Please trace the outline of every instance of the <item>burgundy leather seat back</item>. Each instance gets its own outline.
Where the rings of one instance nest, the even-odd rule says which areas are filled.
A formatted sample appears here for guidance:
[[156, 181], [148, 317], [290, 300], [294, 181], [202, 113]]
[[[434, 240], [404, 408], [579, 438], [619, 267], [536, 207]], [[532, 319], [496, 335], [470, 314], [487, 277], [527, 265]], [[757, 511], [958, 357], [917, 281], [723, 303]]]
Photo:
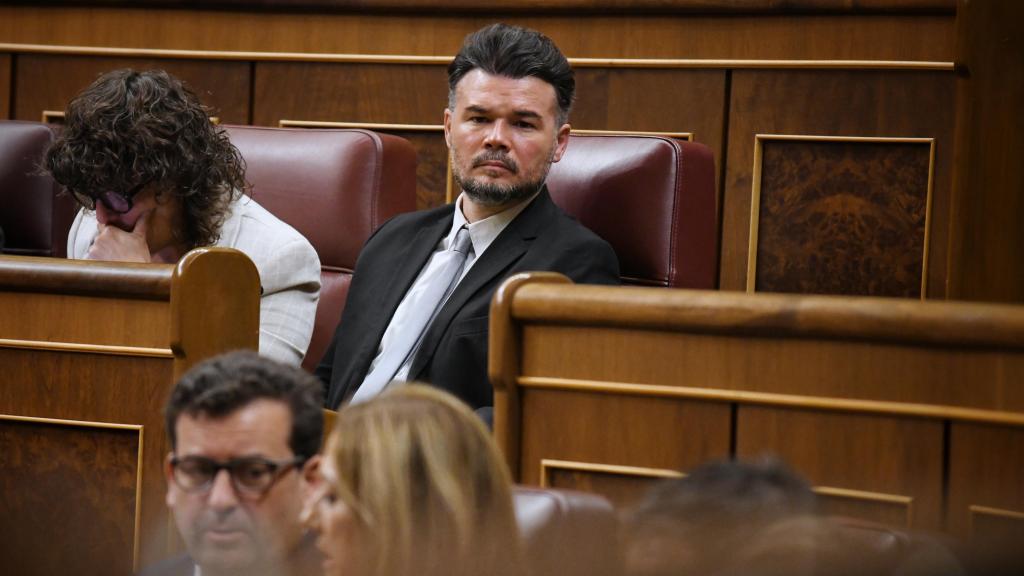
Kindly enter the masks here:
[[53, 143], [54, 135], [49, 126], [42, 123], [18, 121], [0, 121], [0, 226], [5, 236], [4, 254], [65, 257], [67, 234], [77, 206], [68, 195], [56, 196], [59, 188], [51, 178], [40, 173], [46, 150]]
[[710, 149], [701, 144], [653, 136], [613, 135], [572, 135], [566, 152], [561, 161], [553, 165], [547, 181], [554, 202], [611, 244], [618, 254], [623, 283], [712, 290], [717, 285], [717, 226], [714, 161]]
[[615, 576], [622, 573], [622, 564], [618, 520], [614, 509], [608, 500], [599, 495], [572, 491], [516, 486], [513, 491], [514, 507], [523, 543], [530, 576]]
[[247, 163], [247, 180], [252, 186], [251, 195], [264, 207], [302, 233], [318, 252], [322, 268], [322, 286], [312, 339], [303, 364], [308, 370], [316, 366], [330, 341], [341, 315], [356, 260], [363, 245], [371, 233], [392, 215], [415, 209], [416, 155], [411, 143], [401, 138], [363, 130], [345, 129], [316, 130], [235, 126], [225, 126], [232, 141]]

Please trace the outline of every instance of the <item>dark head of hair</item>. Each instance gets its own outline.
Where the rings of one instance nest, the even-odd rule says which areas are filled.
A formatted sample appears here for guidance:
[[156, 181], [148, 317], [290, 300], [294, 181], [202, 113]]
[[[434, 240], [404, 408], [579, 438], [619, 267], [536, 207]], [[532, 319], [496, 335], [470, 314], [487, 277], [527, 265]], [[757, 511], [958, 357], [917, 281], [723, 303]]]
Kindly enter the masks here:
[[217, 241], [231, 201], [246, 187], [244, 162], [224, 130], [211, 123], [209, 112], [181, 81], [162, 70], [139, 71], [124, 69], [104, 74], [69, 103], [66, 111], [64, 129], [46, 155], [46, 170], [68, 190], [83, 196], [94, 197], [105, 191], [125, 192], [145, 182], [158, 182], [160, 193], [169, 193], [182, 199], [185, 229], [179, 232], [181, 241], [190, 247], [213, 245]]
[[316, 378], [297, 367], [287, 366], [259, 356], [251, 351], [237, 351], [212, 358], [195, 365], [177, 382], [171, 393], [165, 409], [165, 422], [172, 448], [176, 449], [176, 422], [182, 414], [212, 418], [222, 418], [259, 399], [277, 400], [287, 404], [291, 411], [292, 421], [289, 444], [294, 454], [307, 459], [318, 452], [323, 432], [322, 385]]
[[532, 76], [548, 82], [555, 90], [559, 110], [557, 123], [562, 126], [567, 120], [574, 100], [575, 86], [574, 72], [565, 57], [551, 39], [535, 30], [499, 23], [485, 27], [467, 36], [461, 49], [448, 68], [449, 98], [449, 108], [454, 110], [456, 86], [465, 75], [476, 68], [488, 74], [516, 79]]
[[736, 523], [749, 524], [774, 521], [786, 517], [813, 514], [816, 506], [815, 496], [807, 482], [793, 472], [778, 459], [767, 457], [752, 461], [716, 461], [698, 467], [684, 477], [667, 481], [655, 486], [633, 512], [634, 516], [670, 518], [691, 522], [706, 520], [721, 524]]

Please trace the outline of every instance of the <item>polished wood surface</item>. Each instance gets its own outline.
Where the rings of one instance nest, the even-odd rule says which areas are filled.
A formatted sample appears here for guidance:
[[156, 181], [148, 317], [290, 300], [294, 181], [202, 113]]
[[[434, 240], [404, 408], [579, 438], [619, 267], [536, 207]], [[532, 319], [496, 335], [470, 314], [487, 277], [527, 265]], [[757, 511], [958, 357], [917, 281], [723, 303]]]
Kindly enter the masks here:
[[[983, 506], [1024, 514], [1019, 486], [1024, 484], [1015, 444], [1024, 424], [1024, 307], [869, 298], [726, 293], [631, 287], [573, 286], [557, 274], [537, 274], [515, 276], [499, 289], [492, 305], [489, 374], [495, 389], [495, 435], [518, 481], [606, 491], [617, 501], [629, 501], [650, 482], [650, 475], [636, 474], [632, 486], [621, 468], [682, 472], [710, 458], [774, 453], [786, 459], [817, 488], [826, 510], [905, 527], [965, 533], [965, 508]], [[959, 426], [992, 430], [993, 439], [957, 437]], [[573, 465], [556, 467], [544, 477], [544, 460], [568, 461]], [[983, 516], [991, 533], [994, 517], [1005, 526], [1008, 516]], [[988, 474], [987, 485], [976, 482], [979, 474]], [[957, 511], [943, 507], [957, 500]]]
[[103, 73], [122, 68], [134, 68], [140, 70], [155, 68], [164, 69], [178, 77], [200, 96], [203, 103], [211, 108], [211, 115], [216, 116], [224, 123], [250, 123], [249, 64], [241, 62], [201, 62], [189, 60], [142, 58], [94, 57], [85, 58], [74, 56], [29, 54], [18, 57], [14, 82], [15, 87], [13, 119], [40, 121], [43, 110], [63, 111], [70, 100]]
[[[912, 138], [934, 138], [935, 154], [931, 172], [933, 180], [929, 229], [927, 295], [932, 298], [944, 298], [952, 166], [954, 87], [954, 75], [940, 72], [898, 73], [883, 71], [775, 71], [739, 70], [732, 72], [731, 97], [723, 189], [720, 287], [727, 290], [741, 290], [746, 288], [751, 228], [751, 209], [757, 135]], [[872, 148], [878, 154], [870, 164], [849, 166], [846, 175], [831, 168], [827, 158], [811, 158], [815, 177], [822, 183], [808, 191], [841, 200], [858, 194], [878, 197], [882, 207], [876, 217], [897, 220], [908, 218], [907, 208], [891, 194], [885, 166], [895, 166], [900, 150], [893, 147], [881, 150]], [[809, 261], [816, 251], [832, 246], [829, 265], [854, 270], [869, 264], [870, 252], [866, 247], [846, 251], [847, 243], [857, 239], [837, 230], [829, 234], [825, 243], [818, 237], [813, 245], [789, 247], [786, 256]], [[808, 145], [763, 163], [763, 171], [783, 170], [819, 144], [809, 139]], [[863, 202], [833, 202], [828, 208], [836, 221], [856, 222]], [[843, 187], [859, 184], [871, 187], [852, 194]], [[906, 248], [900, 257], [905, 258], [917, 249]]]
[[0, 42], [142, 48], [374, 54], [411, 54], [449, 57], [457, 52], [465, 35], [497, 19], [534, 28], [550, 36], [569, 57], [672, 58], [736, 58], [951, 61], [954, 47], [954, 16], [951, 11], [880, 14], [849, 13], [817, 14], [648, 14], [638, 13], [554, 14], [544, 10], [514, 15], [498, 12], [471, 14], [437, 11], [427, 14], [392, 12], [387, 14], [283, 12], [186, 9], [180, 10], [133, 8], [0, 6]]
[[1024, 54], [1024, 42], [1018, 29], [1024, 18], [1024, 4], [1010, 0], [992, 0], [985, 2], [958, 2], [962, 17], [958, 19], [956, 61], [960, 72], [957, 77], [957, 129], [956, 172], [954, 180], [955, 198], [951, 221], [950, 298], [973, 300], [1024, 302], [1024, 262], [1020, 248], [1024, 243], [1024, 230], [1020, 216], [1024, 211], [1024, 167], [1020, 161], [1024, 153]]
[[[468, 12], [499, 11], [504, 12], [565, 11], [574, 13], [603, 12], [610, 10], [627, 10], [635, 12], [678, 13], [778, 13], [807, 12], [869, 13], [951, 13], [955, 7], [955, 0], [863, 0], [851, 3], [833, 0], [791, 0], [783, 4], [770, 0], [746, 0], [740, 3], [733, 0], [493, 0], [485, 5], [475, 0], [375, 0], [370, 6], [363, 0], [214, 0], [205, 4], [215, 6], [229, 6], [253, 9], [316, 9], [367, 12], [416, 11], [429, 12], [437, 10]], [[174, 7], [193, 7], [196, 2], [188, 0], [41, 0], [35, 5], [78, 5]]]
[[11, 74], [12, 56], [9, 54], [0, 54], [0, 117], [5, 119], [10, 117]]
[[15, 498], [23, 504], [2, 507], [9, 512], [0, 517], [0, 557], [18, 559], [18, 574], [127, 574], [168, 554], [168, 522], [162, 466], [168, 449], [161, 411], [172, 383], [185, 370], [200, 359], [235, 348], [257, 348], [259, 317], [259, 278], [253, 262], [237, 251], [213, 248], [191, 251], [176, 265], [139, 265], [0, 256], [0, 363], [4, 368], [4, 384], [0, 389], [0, 443], [16, 443], [18, 450], [3, 448], [4, 489], [0, 498]]

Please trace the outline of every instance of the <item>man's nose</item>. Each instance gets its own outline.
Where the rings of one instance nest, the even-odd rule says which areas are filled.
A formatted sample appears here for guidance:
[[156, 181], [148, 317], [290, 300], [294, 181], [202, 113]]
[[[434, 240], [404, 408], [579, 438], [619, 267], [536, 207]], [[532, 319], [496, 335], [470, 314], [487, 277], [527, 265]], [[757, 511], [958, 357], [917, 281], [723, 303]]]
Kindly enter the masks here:
[[211, 508], [221, 510], [229, 509], [238, 505], [238, 497], [229, 473], [225, 468], [217, 472], [209, 492], [208, 503]]
[[486, 135], [484, 145], [488, 148], [508, 149], [509, 145], [509, 132], [510, 126], [503, 120], [496, 120], [491, 125]]

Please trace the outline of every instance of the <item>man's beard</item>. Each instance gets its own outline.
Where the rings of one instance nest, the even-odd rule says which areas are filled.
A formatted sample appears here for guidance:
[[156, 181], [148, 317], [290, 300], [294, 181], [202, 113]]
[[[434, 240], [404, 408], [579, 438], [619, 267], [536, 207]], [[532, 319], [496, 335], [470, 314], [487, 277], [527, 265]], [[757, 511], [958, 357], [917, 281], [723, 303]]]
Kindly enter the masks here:
[[[457, 152], [453, 152], [452, 165], [452, 174], [455, 181], [473, 202], [482, 206], [499, 206], [523, 200], [531, 196], [539, 190], [546, 179], [551, 164], [550, 157], [545, 164], [537, 179], [509, 185], [502, 185], [491, 183], [484, 183], [470, 177], [464, 177], [459, 167], [459, 157]], [[519, 168], [515, 161], [500, 152], [485, 152], [474, 158], [471, 168], [475, 168], [487, 162], [501, 161], [512, 174], [519, 174]]]

